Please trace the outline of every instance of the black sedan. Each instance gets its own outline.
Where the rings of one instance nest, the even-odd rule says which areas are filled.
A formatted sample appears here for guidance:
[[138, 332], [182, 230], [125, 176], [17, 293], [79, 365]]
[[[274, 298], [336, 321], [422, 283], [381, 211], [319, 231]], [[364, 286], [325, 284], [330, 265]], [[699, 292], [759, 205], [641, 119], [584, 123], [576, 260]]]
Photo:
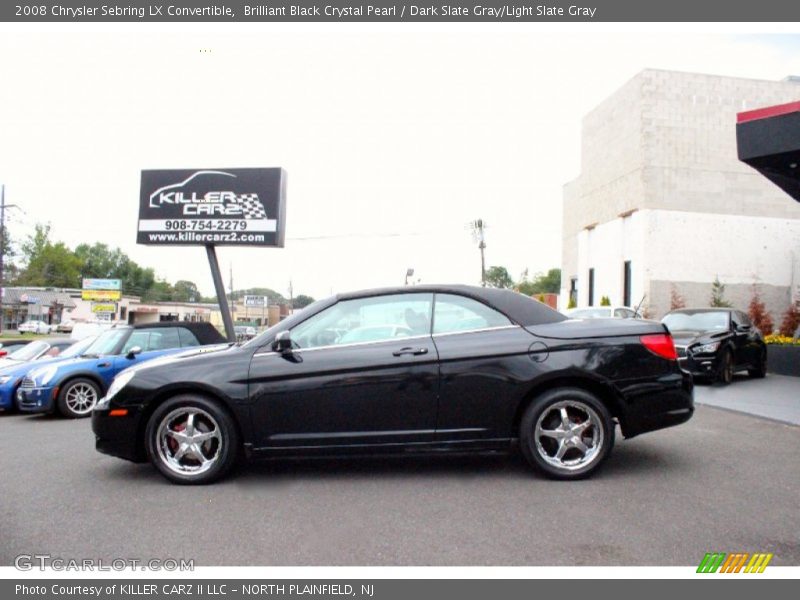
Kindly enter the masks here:
[[701, 308], [697, 309], [682, 309], [671, 311], [662, 320], [674, 337], [680, 365], [694, 375], [718, 382], [724, 385], [730, 384], [736, 371], [746, 370], [751, 377], [760, 378], [765, 377], [767, 368], [767, 348], [761, 333], [744, 312], [730, 308]]
[[187, 352], [126, 370], [118, 376], [92, 415], [97, 450], [137, 462], [149, 459], [162, 474], [175, 483], [206, 483], [221, 477], [233, 467], [240, 455], [259, 457], [393, 453], [510, 451], [518, 443], [526, 459], [545, 474], [558, 479], [576, 479], [594, 472], [612, 451], [617, 423], [626, 437], [686, 422], [694, 412], [692, 376], [679, 368], [672, 338], [661, 323], [642, 320], [571, 320], [535, 300], [510, 291], [462, 286], [414, 286], [341, 294], [313, 304], [243, 345]]

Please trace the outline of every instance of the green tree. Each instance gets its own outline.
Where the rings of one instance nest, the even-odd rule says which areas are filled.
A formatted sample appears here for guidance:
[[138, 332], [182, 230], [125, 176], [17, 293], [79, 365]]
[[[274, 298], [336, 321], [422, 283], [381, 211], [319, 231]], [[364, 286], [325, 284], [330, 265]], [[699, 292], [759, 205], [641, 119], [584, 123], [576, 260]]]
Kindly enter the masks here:
[[34, 232], [22, 246], [22, 250], [25, 266], [17, 279], [18, 285], [49, 287], [77, 287], [80, 282], [82, 262], [63, 242], [52, 243], [49, 238], [50, 227], [46, 225], [36, 225]]
[[718, 277], [716, 277], [712, 285], [710, 304], [711, 307], [719, 307], [717, 308], [732, 307], [731, 303], [724, 299], [725, 286], [720, 281]]
[[602, 296], [600, 302], [600, 306], [611, 306], [611, 302], [609, 297], [607, 296]]
[[187, 280], [178, 280], [173, 286], [172, 300], [179, 302], [194, 302], [200, 299], [201, 295], [195, 283]]
[[542, 293], [559, 293], [561, 285], [561, 270], [558, 268], [553, 268], [544, 273], [537, 273], [533, 280], [528, 279], [527, 274], [523, 274], [523, 278], [518, 287], [519, 292], [529, 296], [533, 296]]
[[304, 308], [315, 301], [314, 298], [307, 295], [299, 294], [298, 296], [294, 297], [293, 302], [293, 309], [300, 309]]
[[501, 266], [491, 266], [486, 272], [486, 278], [485, 276], [486, 283], [489, 287], [500, 288], [510, 288], [514, 286], [514, 282], [506, 268]]

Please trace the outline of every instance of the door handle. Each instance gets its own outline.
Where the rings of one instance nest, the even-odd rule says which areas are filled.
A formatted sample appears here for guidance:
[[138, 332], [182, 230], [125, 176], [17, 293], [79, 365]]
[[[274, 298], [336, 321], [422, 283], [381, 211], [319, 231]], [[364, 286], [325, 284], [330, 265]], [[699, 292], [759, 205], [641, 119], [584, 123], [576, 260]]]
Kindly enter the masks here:
[[110, 367], [112, 363], [108, 362], [104, 362], [102, 363], [98, 363], [97, 367], [98, 366], [100, 368]]
[[429, 353], [427, 348], [418, 348], [406, 347], [394, 352], [393, 351], [393, 356], [397, 357], [405, 355], [421, 355]]

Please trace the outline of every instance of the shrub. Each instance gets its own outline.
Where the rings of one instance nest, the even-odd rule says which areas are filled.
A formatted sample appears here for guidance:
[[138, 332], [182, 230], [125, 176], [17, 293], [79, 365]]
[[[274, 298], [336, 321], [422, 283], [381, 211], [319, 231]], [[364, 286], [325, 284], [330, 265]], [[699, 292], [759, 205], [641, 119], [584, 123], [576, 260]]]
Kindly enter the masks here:
[[789, 345], [800, 346], [800, 339], [795, 340], [789, 336], [785, 336], [777, 334], [772, 334], [764, 337], [765, 343], [771, 345]]
[[609, 306], [611, 305], [610, 298], [607, 296], [601, 296], [600, 306]]
[[772, 333], [774, 328], [774, 323], [770, 315], [766, 310], [765, 305], [761, 300], [758, 292], [754, 285], [753, 294], [749, 307], [748, 313], [753, 323], [763, 334], [767, 335]]
[[685, 308], [686, 306], [685, 298], [679, 293], [677, 287], [673, 284], [670, 291], [670, 310], [675, 310]]
[[800, 310], [796, 304], [792, 304], [783, 315], [783, 319], [779, 330], [781, 335], [789, 337], [793, 337], [795, 333], [800, 325]]
[[725, 285], [721, 283], [717, 276], [712, 284], [710, 303], [710, 307], [723, 308], [730, 308], [732, 305], [724, 297]]
[[568, 301], [567, 309], [572, 309], [577, 307], [577, 304], [574, 298], [572, 297], [570, 297]]

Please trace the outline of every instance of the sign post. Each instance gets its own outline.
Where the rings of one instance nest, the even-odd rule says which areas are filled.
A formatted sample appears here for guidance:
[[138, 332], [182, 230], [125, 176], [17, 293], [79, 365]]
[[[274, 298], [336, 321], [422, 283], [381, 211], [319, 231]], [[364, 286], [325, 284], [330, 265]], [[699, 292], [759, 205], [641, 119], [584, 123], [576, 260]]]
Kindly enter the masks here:
[[152, 245], [204, 245], [227, 337], [233, 343], [236, 339], [233, 323], [216, 252], [217, 245], [276, 247], [283, 248], [285, 238], [285, 224], [286, 172], [280, 168], [247, 168], [241, 169], [161, 170], [144, 170], [141, 177], [140, 204], [137, 243]]

